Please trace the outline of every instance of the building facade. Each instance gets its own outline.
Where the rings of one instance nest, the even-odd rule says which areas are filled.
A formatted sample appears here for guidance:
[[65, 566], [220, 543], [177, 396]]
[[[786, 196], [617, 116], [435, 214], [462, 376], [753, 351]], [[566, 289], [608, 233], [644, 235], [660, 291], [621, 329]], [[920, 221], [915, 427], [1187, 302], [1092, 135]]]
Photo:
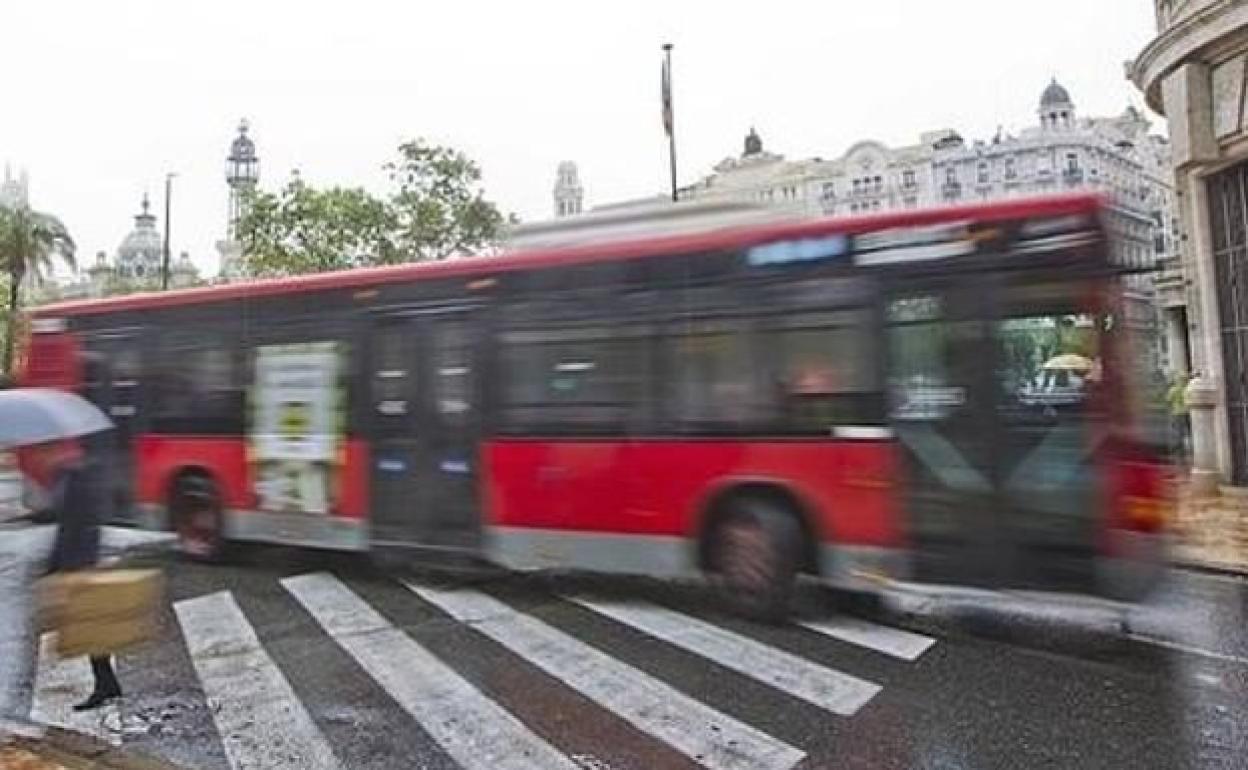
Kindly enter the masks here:
[[1167, 263], [1158, 286], [1165, 304], [1183, 308], [1190, 344], [1193, 379], [1186, 390], [1192, 428], [1193, 480], [1208, 489], [1220, 482], [1248, 485], [1248, 279], [1248, 53], [1248, 4], [1240, 0], [1154, 0], [1158, 34], [1128, 66], [1128, 75], [1142, 91], [1150, 107], [1166, 116], [1172, 143], [1173, 181], [1183, 248], [1178, 258]]
[[1140, 111], [1130, 106], [1121, 115], [1104, 118], [1080, 118], [1069, 92], [1054, 80], [1040, 94], [1036, 125], [1013, 136], [1000, 131], [992, 139], [968, 142], [954, 130], [926, 131], [916, 144], [893, 148], [872, 140], [858, 142], [837, 159], [814, 158], [794, 161], [765, 150], [756, 130], [746, 136], [742, 155], [721, 161], [710, 175], [681, 191], [682, 199], [731, 200], [753, 202], [798, 215], [850, 216], [882, 211], [1079, 190], [1107, 192], [1116, 203], [1110, 220], [1125, 262], [1147, 269], [1177, 250], [1177, 227], [1167, 139], [1150, 132], [1150, 123]]

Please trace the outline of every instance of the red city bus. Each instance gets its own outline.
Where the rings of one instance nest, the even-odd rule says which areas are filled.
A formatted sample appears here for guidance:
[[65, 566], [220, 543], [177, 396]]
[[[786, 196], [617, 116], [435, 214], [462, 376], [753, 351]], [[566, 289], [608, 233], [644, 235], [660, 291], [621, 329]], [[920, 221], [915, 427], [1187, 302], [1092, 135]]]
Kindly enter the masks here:
[[751, 612], [780, 612], [799, 573], [859, 587], [876, 576], [1137, 597], [1160, 573], [1167, 501], [1161, 453], [1147, 440], [1146, 393], [1137, 373], [1147, 351], [1133, 338], [1124, 277], [1102, 223], [1106, 204], [1092, 196], [1064, 196], [848, 219], [721, 226], [514, 251], [502, 256], [359, 270], [59, 304], [34, 310], [25, 383], [80, 391], [111, 414], [118, 429], [104, 436], [125, 515], [148, 526], [173, 528], [187, 554], [213, 560], [231, 539], [480, 559], [515, 569], [560, 568], [668, 576], [707, 574]]

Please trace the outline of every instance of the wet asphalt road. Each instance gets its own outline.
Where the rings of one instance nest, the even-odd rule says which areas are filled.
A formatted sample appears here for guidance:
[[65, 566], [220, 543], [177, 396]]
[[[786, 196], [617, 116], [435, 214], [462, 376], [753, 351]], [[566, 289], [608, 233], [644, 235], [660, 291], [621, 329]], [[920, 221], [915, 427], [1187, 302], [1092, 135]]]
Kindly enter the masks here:
[[[717, 612], [698, 587], [604, 578], [422, 575], [411, 578], [419, 587], [466, 587], [599, 653], [718, 716], [705, 741], [739, 726], [784, 751], [738, 757], [697, 754], [638, 715], [620, 709], [628, 685], [594, 690], [602, 671], [587, 663], [542, 665], [540, 656], [566, 654], [546, 638], [537, 651], [518, 645], [519, 624], [492, 636], [487, 615], [465, 621], [358, 558], [281, 548], [239, 548], [231, 566], [189, 565], [162, 554], [142, 558], [168, 569], [171, 606], [165, 609], [161, 639], [118, 661], [127, 696], [112, 724], [90, 724], [87, 729], [113, 729], [114, 740], [191, 767], [221, 769], [232, 766], [301, 767], [311, 761], [264, 746], [265, 730], [230, 715], [303, 714], [308, 732], [332, 751], [319, 766], [357, 768], [445, 768], [506, 766], [499, 757], [466, 757], [437, 740], [459, 701], [441, 701], [431, 713], [447, 715], [443, 723], [424, 721], [402, 709], [393, 678], [407, 679], [417, 699], [433, 689], [416, 663], [381, 678], [350, 652], [376, 632], [334, 636], [281, 579], [321, 572], [366, 604], [399, 639], [414, 641], [512, 725], [584, 768], [752, 767], [845, 768], [1248, 767], [1248, 583], [1232, 578], [1180, 572], [1152, 604], [1124, 616], [1098, 605], [930, 591], [904, 592], [883, 603], [839, 600], [818, 588], [803, 593], [798, 622], [858, 617], [874, 636], [854, 644], [798, 625], [760, 626]], [[570, 596], [608, 604], [665, 609], [756, 642], [764, 659], [814, 664], [870, 689], [854, 713], [834, 713], [800, 696], [801, 683], [752, 679], [699, 645], [697, 621], [687, 619], [689, 645], [662, 639], [568, 600]], [[288, 686], [282, 697], [248, 687], [221, 689], [206, 664], [238, 652], [225, 643], [203, 652], [187, 636], [187, 618], [171, 604], [222, 593], [233, 599], [267, 660]], [[906, 640], [932, 639], [913, 661], [871, 646], [892, 628], [910, 632]], [[450, 724], [453, 735], [472, 731], [471, 726]], [[242, 682], [264, 680], [249, 668]]]

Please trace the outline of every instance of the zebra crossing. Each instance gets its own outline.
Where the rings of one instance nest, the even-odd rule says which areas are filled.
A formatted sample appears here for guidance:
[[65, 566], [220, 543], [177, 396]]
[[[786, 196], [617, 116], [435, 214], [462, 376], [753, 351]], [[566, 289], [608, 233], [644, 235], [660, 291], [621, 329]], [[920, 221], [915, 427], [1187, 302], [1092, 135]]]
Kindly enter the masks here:
[[[393, 589], [442, 623], [483, 638], [510, 656], [509, 677], [533, 671], [534, 687], [561, 686], [664, 751], [707, 770], [789, 770], [803, 761], [808, 750], [701, 698], [699, 693], [613, 655], [539, 612], [520, 608], [478, 588], [403, 582]], [[485, 683], [464, 673], [443, 646], [431, 646], [333, 573], [313, 572], [279, 579], [280, 593], [309, 615], [328, 643], [342, 651], [436, 746], [457, 767], [467, 770], [577, 770], [588, 760], [514, 709]], [[278, 655], [264, 628], [228, 590], [176, 601], [172, 612], [230, 768], [308, 768], [330, 770], [354, 765], [331, 740], [290, 679], [300, 674]], [[644, 600], [565, 595], [557, 600], [613, 628], [627, 629], [680, 652], [714, 671], [722, 670], [808, 704], [831, 719], [851, 720], [882, 692], [882, 683], [812, 660], [718, 623]], [[796, 624], [799, 632], [857, 649], [894, 667], [914, 666], [936, 641], [930, 637], [857, 619], [840, 617]], [[69, 703], [89, 689], [90, 675], [84, 664], [41, 654], [34, 693], [35, 714], [45, 721], [91, 732], [115, 743], [121, 740], [107, 717], [95, 716], [93, 724], [70, 712]]]

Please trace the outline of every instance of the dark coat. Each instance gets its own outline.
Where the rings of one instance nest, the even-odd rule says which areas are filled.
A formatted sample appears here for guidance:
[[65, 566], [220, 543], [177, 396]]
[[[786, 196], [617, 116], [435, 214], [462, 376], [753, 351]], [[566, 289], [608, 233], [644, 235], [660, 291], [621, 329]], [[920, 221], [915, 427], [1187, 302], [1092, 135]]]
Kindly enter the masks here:
[[94, 460], [83, 460], [66, 466], [57, 473], [51, 489], [49, 512], [57, 525], [55, 540], [46, 567], [49, 573], [89, 568], [97, 564], [100, 557], [100, 523], [107, 515], [108, 494], [102, 466]]

